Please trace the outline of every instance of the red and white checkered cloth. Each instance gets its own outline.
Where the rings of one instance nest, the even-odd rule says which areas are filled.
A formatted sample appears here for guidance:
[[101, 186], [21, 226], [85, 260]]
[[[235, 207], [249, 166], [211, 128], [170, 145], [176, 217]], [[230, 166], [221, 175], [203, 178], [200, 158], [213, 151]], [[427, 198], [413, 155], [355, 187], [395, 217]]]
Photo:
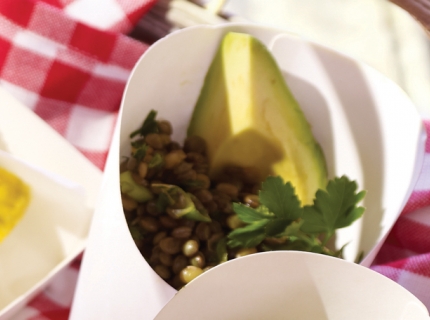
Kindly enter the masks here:
[[395, 224], [373, 264], [372, 269], [384, 275], [398, 283], [410, 291], [425, 304], [430, 312], [430, 119], [424, 119], [424, 123], [427, 131], [427, 137], [423, 167], [413, 192], [401, 215]]
[[[128, 32], [156, 0], [0, 0], [0, 84], [12, 94], [42, 118], [99, 167], [103, 169], [125, 83], [134, 64], [148, 46], [123, 35]], [[409, 202], [383, 247], [372, 268], [404, 286], [430, 307], [430, 139], [428, 140], [422, 173]], [[80, 259], [78, 258], [55, 278], [47, 289], [33, 300], [12, 319], [18, 320], [30, 320], [67, 319], [79, 271]], [[430, 137], [430, 119], [424, 122]]]
[[[0, 85], [43, 119], [92, 161], [98, 168], [103, 169], [112, 135], [123, 91], [131, 70], [138, 59], [147, 48], [147, 45], [125, 36], [142, 16], [157, 0], [0, 0]], [[80, 259], [76, 259], [74, 263], [55, 278], [50, 286], [14, 318], [23, 320], [68, 319], [71, 304], [78, 275]]]
[[107, 1], [81, 0], [46, 0], [42, 1], [20, 0], [1, 0], [0, 5], [0, 84], [51, 125], [99, 167], [103, 168], [117, 112], [125, 83], [134, 64], [148, 46], [118, 33], [91, 27], [87, 24], [77, 22], [71, 15], [77, 15], [76, 10], [81, 10], [87, 20], [93, 24], [97, 22], [104, 28], [112, 28], [116, 30], [129, 31], [131, 26], [156, 0], [111, 0]]

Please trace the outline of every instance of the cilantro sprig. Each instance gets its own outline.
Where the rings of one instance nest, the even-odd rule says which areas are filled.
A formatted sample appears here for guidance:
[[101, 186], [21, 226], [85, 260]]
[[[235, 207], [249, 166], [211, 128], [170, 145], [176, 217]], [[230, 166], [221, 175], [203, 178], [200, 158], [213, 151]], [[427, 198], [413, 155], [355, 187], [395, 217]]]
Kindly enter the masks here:
[[329, 181], [325, 190], [320, 189], [316, 193], [313, 204], [302, 206], [290, 182], [284, 183], [281, 177], [270, 176], [263, 183], [259, 196], [260, 206], [255, 209], [239, 203], [234, 203], [233, 208], [240, 220], [247, 224], [243, 227], [233, 230], [228, 236], [228, 246], [232, 248], [237, 247], [245, 248], [261, 245], [263, 250], [297, 250], [314, 252], [337, 256], [341, 256], [343, 247], [337, 251], [327, 248], [327, 243], [332, 237], [337, 229], [347, 227], [362, 216], [365, 209], [357, 204], [365, 197], [365, 191], [357, 192], [357, 185], [355, 181], [351, 181], [345, 176], [333, 179]]

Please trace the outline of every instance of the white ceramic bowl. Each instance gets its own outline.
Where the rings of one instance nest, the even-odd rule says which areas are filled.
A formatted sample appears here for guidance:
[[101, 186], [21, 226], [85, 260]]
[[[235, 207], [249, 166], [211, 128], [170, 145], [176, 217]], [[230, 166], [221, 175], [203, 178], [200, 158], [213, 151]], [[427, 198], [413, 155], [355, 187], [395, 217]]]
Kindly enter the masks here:
[[109, 158], [106, 167], [106, 178], [101, 200], [93, 222], [93, 229], [81, 272], [72, 319], [87, 319], [102, 315], [105, 320], [123, 316], [135, 320], [140, 317], [153, 318], [176, 291], [159, 278], [141, 256], [129, 233], [121, 206], [119, 186], [119, 164], [121, 155], [129, 155], [130, 150], [128, 137], [131, 131], [138, 127], [151, 109], [157, 109], [159, 117], [172, 121], [174, 129], [174, 140], [183, 141], [193, 108], [199, 94], [206, 73], [221, 39], [227, 31], [246, 32], [260, 39], [271, 51], [285, 76], [286, 80], [312, 126], [314, 135], [321, 145], [326, 157], [330, 176], [347, 175], [358, 182], [359, 188], [368, 190], [364, 203], [367, 209], [362, 219], [336, 234], [337, 244], [349, 243], [345, 250], [346, 259], [352, 262], [360, 251], [364, 251], [365, 257], [361, 264], [368, 266], [373, 260], [388, 232], [400, 213], [409, 196], [420, 169], [424, 151], [425, 132], [420, 118], [413, 104], [399, 87], [376, 71], [349, 57], [281, 30], [256, 25], [229, 24], [214, 26], [198, 26], [175, 32], [154, 44], [140, 59], [134, 69], [126, 88]]
[[101, 172], [57, 133], [32, 112], [9, 95], [4, 89], [0, 88], [0, 166], [14, 173], [30, 186], [32, 196], [28, 207], [23, 217], [12, 231], [0, 244], [0, 320], [7, 319], [11, 316], [37, 294], [65, 267], [85, 248], [96, 197], [101, 183]]

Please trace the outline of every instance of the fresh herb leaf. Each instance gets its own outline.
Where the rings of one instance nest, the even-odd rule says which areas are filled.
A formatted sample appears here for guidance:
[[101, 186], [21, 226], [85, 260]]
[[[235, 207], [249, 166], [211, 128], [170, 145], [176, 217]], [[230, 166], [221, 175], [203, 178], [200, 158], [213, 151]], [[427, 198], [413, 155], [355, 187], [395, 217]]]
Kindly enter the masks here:
[[318, 190], [313, 205], [305, 206], [303, 213], [303, 218], [304, 222], [302, 226], [302, 231], [313, 234], [324, 233], [330, 236], [334, 234], [335, 230], [349, 226], [356, 220], [361, 217], [365, 209], [362, 207], [357, 207], [357, 203], [363, 199], [365, 191], [356, 193], [357, 185], [355, 181], [350, 181], [345, 175], [340, 178], [335, 178], [329, 181], [326, 190]]
[[[229, 246], [235, 245], [236, 246], [249, 247], [251, 243], [257, 246], [266, 237], [273, 237], [283, 233], [292, 222], [300, 217], [302, 209], [300, 206], [300, 202], [295, 194], [294, 189], [290, 183], [284, 183], [281, 177], [268, 177], [263, 183], [259, 198], [262, 205], [256, 209], [237, 203], [233, 204], [233, 209], [242, 221], [251, 224], [235, 230], [230, 233], [229, 238], [236, 241], [228, 242]], [[265, 236], [259, 236], [255, 239], [251, 240], [246, 240], [246, 235], [252, 236], [255, 232], [259, 235], [264, 232]], [[262, 232], [256, 231], [250, 226], [261, 225]], [[240, 234], [240, 237], [236, 236]]]
[[227, 244], [230, 248], [239, 247], [247, 248], [254, 247], [259, 244], [265, 239], [266, 233], [264, 228], [266, 224], [270, 221], [265, 219], [234, 230], [228, 235], [229, 240]]
[[202, 205], [198, 206], [200, 208], [198, 209], [196, 208], [196, 204], [200, 203], [200, 202], [197, 197], [192, 194], [187, 192], [186, 195], [191, 201], [193, 203], [195, 210], [191, 211], [184, 215], [184, 219], [185, 218], [192, 220], [208, 222], [212, 221], [208, 213], [208, 212]]
[[293, 221], [290, 225], [285, 228], [283, 233], [278, 236], [281, 237], [287, 237], [290, 239], [294, 239], [303, 238], [303, 232], [301, 231], [301, 227], [304, 221], [302, 219], [298, 219], [300, 220]]
[[259, 195], [260, 203], [267, 207], [269, 211], [273, 213], [278, 218], [288, 219], [292, 221], [300, 217], [301, 211], [300, 201], [296, 195], [293, 187], [290, 182], [284, 183], [281, 177], [274, 177], [270, 176], [262, 183], [262, 189]]
[[151, 160], [150, 161], [148, 165], [148, 168], [152, 168], [161, 167], [164, 163], [163, 157], [158, 153], [155, 153]]
[[[196, 209], [195, 203], [199, 200], [192, 194], [186, 192], [178, 186], [160, 183], [153, 183], [150, 187], [160, 193], [157, 202], [157, 208], [165, 207], [165, 211], [171, 216], [176, 219], [181, 218], [198, 221], [211, 222], [211, 219], [207, 212], [204, 208], [200, 211]], [[184, 203], [180, 207], [176, 206], [180, 198], [183, 198]]]
[[132, 152], [132, 156], [136, 159], [138, 163], [142, 161], [146, 154], [148, 146], [145, 144], [141, 144], [140, 146], [136, 147], [136, 149]]
[[283, 239], [288, 239], [286, 245], [290, 245], [294, 248], [298, 246], [306, 246], [307, 249], [303, 251], [320, 252], [324, 251], [324, 246], [322, 245], [320, 240], [314, 235], [305, 233], [301, 231], [301, 227], [304, 222], [302, 218], [294, 221], [284, 229], [285, 230], [276, 237]]
[[[281, 177], [269, 177], [263, 182], [259, 200], [261, 205], [255, 209], [242, 204], [234, 203], [233, 208], [240, 220], [247, 224], [230, 232], [227, 245], [231, 247], [252, 247], [260, 245], [263, 250], [299, 250], [326, 254], [337, 257], [341, 256], [344, 247], [336, 251], [331, 250], [326, 247], [327, 242], [333, 235], [336, 229], [342, 228], [350, 225], [356, 220], [362, 216], [365, 208], [356, 206], [365, 196], [365, 191], [356, 193], [357, 185], [355, 181], [351, 181], [345, 176], [328, 181], [327, 190], [318, 190], [313, 204], [302, 207], [290, 183], [284, 183]], [[267, 238], [283, 240], [281, 242], [269, 245], [265, 242], [261, 243]]]
[[242, 221], [246, 223], [251, 223], [266, 219], [271, 219], [275, 216], [274, 215], [270, 215], [261, 211], [252, 208], [240, 203], [233, 203], [233, 209], [240, 219]]
[[152, 193], [145, 187], [136, 183], [133, 178], [131, 171], [125, 171], [120, 174], [120, 188], [122, 193], [127, 194], [131, 198], [141, 203], [145, 202], [149, 200], [153, 197]]
[[158, 133], [158, 128], [157, 123], [155, 119], [156, 119], [157, 112], [153, 110], [151, 110], [143, 122], [142, 126], [130, 134], [130, 138], [132, 138], [138, 135], [144, 136], [150, 133]]
[[156, 202], [156, 205], [158, 212], [164, 212], [168, 206], [174, 205], [175, 201], [168, 193], [164, 191], [159, 194], [159, 195]]
[[283, 218], [279, 219], [274, 219], [268, 222], [266, 226], [266, 233], [268, 237], [276, 237], [282, 234], [284, 234], [285, 230], [292, 222], [292, 220]]

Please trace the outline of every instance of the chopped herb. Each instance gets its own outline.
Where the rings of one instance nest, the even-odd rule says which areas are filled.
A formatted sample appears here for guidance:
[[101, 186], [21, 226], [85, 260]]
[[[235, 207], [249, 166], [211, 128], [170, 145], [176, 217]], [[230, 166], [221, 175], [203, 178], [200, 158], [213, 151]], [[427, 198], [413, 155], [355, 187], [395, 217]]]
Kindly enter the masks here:
[[145, 187], [136, 183], [134, 180], [130, 171], [126, 171], [120, 174], [120, 188], [122, 193], [126, 194], [131, 198], [137, 201], [143, 203], [153, 198], [152, 193]]
[[140, 146], [136, 147], [136, 149], [132, 152], [132, 156], [136, 159], [138, 163], [142, 161], [146, 154], [148, 147], [146, 144], [141, 144]]
[[152, 168], [161, 167], [164, 163], [163, 157], [158, 153], [155, 153], [151, 160], [150, 161], [148, 165], [149, 168]]
[[[211, 219], [206, 211], [207, 210], [197, 210], [194, 202], [195, 196], [191, 194], [186, 192], [178, 186], [160, 183], [152, 184], [152, 188], [154, 188], [160, 192], [159, 197], [157, 201], [157, 207], [165, 207], [165, 209], [169, 215], [176, 219], [181, 218], [198, 221], [211, 222]], [[177, 201], [182, 197], [185, 203], [179, 208], [177, 206]], [[160, 196], [162, 198], [160, 201]]]
[[130, 138], [132, 138], [138, 135], [144, 136], [150, 133], [158, 133], [158, 128], [157, 123], [155, 119], [156, 119], [157, 112], [153, 110], [151, 110], [146, 118], [143, 122], [142, 126], [130, 134]]
[[164, 212], [168, 206], [170, 206], [174, 204], [175, 202], [175, 200], [170, 196], [168, 192], [164, 191], [159, 194], [159, 195], [156, 202], [156, 205], [158, 212]]

